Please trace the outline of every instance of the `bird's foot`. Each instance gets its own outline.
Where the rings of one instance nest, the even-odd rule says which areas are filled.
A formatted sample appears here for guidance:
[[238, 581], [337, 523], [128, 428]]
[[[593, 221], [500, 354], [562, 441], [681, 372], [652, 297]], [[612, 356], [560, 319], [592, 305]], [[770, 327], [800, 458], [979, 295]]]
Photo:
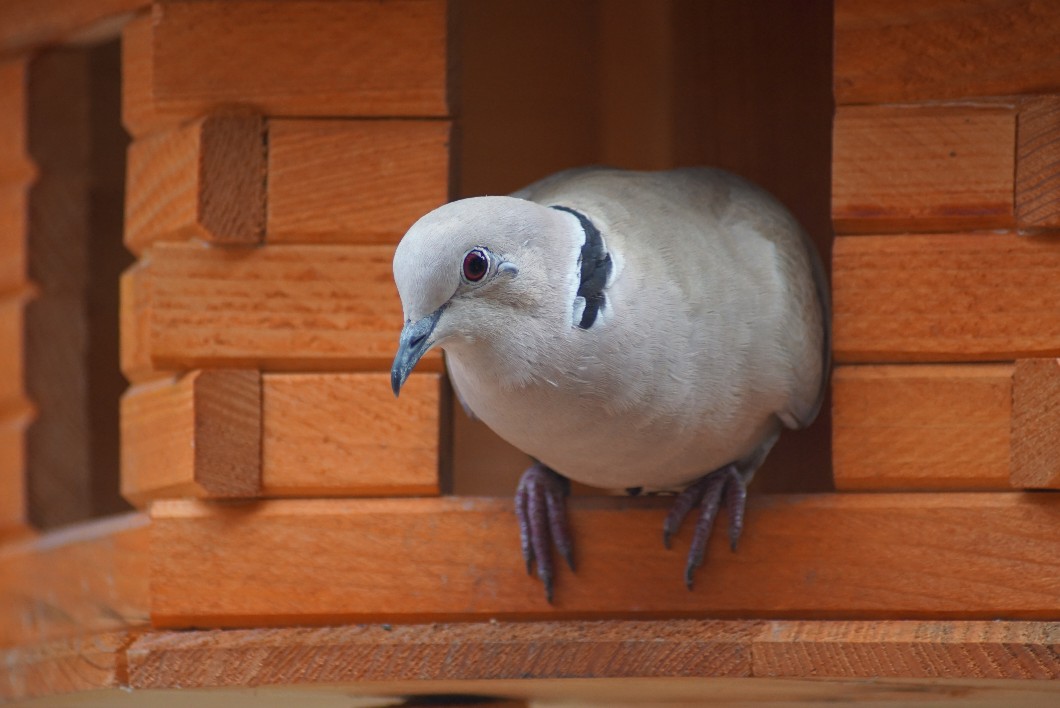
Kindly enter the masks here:
[[747, 491], [746, 481], [734, 462], [702, 477], [677, 496], [664, 522], [664, 545], [669, 549], [672, 538], [692, 508], [701, 505], [685, 569], [685, 585], [692, 590], [694, 572], [703, 562], [705, 552], [722, 500], [728, 509], [730, 546], [734, 552], [742, 530]]
[[544, 585], [547, 601], [551, 604], [553, 597], [553, 563], [549, 546], [551, 541], [573, 571], [573, 548], [566, 513], [566, 500], [570, 487], [569, 481], [545, 465], [536, 462], [523, 473], [516, 491], [515, 504], [520, 530], [522, 553], [525, 560], [528, 574], [532, 573], [533, 564], [536, 558], [537, 572]]

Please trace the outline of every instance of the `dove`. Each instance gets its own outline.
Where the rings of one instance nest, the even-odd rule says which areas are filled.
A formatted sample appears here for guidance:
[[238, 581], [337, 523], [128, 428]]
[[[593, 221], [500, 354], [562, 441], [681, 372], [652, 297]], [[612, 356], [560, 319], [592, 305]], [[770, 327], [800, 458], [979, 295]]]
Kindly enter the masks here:
[[510, 195], [465, 198], [443, 205], [417, 220], [399, 242], [392, 268], [405, 316], [390, 377], [395, 396], [421, 357], [434, 347], [441, 347], [454, 390], [465, 409], [535, 461], [521, 476], [514, 500], [528, 574], [535, 564], [549, 603], [553, 598], [553, 545], [573, 571], [573, 545], [565, 511], [570, 479], [598, 488], [676, 492], [662, 529], [666, 548], [692, 509], [699, 507], [683, 578], [690, 591], [722, 503], [727, 507], [729, 542], [734, 552], [743, 527], [747, 485], [784, 429], [809, 426], [820, 409], [830, 362], [828, 290], [824, 270], [812, 243], [791, 214], [765, 190], [729, 172], [706, 167], [644, 172], [595, 167], [559, 172]]

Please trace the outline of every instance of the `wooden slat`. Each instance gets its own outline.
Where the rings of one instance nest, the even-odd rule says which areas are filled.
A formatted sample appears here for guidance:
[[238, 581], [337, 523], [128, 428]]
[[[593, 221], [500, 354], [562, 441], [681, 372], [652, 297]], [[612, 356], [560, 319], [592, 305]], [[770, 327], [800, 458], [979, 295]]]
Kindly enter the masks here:
[[262, 483], [265, 496], [382, 496], [438, 494], [440, 469], [448, 463], [451, 407], [447, 378], [441, 373], [414, 373], [408, 379], [399, 399], [393, 396], [388, 373], [355, 373], [351, 374], [268, 374], [263, 377]]
[[469, 498], [350, 500], [277, 500], [236, 507], [189, 501], [156, 502], [152, 508], [152, 621], [158, 626], [232, 626], [490, 618], [646, 616], [832, 617], [1055, 618], [1060, 590], [1060, 561], [1055, 557], [1060, 496], [1015, 493], [857, 494], [753, 498], [739, 551], [729, 552], [724, 532], [715, 534], [694, 592], [686, 590], [681, 579], [690, 530], [685, 528], [670, 551], [662, 549], [659, 531], [668, 505], [667, 499], [578, 498], [571, 501], [578, 573], [558, 570], [555, 606], [547, 605], [540, 583], [525, 574], [511, 502]]
[[1011, 106], [870, 106], [840, 107], [836, 113], [833, 136], [832, 214], [837, 233], [864, 233], [953, 230], [1010, 227], [1014, 222], [1013, 208], [1016, 113]]
[[200, 116], [222, 104], [250, 105], [268, 116], [443, 116], [447, 114], [446, 59], [446, 3], [442, 0], [398, 0], [386, 3], [318, 1], [279, 3], [263, 0], [178, 1], [155, 4], [151, 19], [128, 26], [124, 38], [126, 67], [139, 66], [124, 98], [124, 123], [136, 137], [166, 124]]
[[152, 498], [191, 496], [223, 498], [242, 498], [258, 496], [261, 488], [261, 443], [262, 415], [260, 374], [255, 370], [222, 369], [192, 372], [174, 383], [154, 383], [132, 388], [122, 398], [121, 414], [122, 440], [121, 478], [122, 494], [131, 503], [141, 506]]
[[28, 512], [26, 489], [25, 431], [31, 420], [31, 415], [28, 410], [23, 413], [10, 414], [0, 421], [0, 541], [25, 533], [28, 529]]
[[29, 184], [20, 182], [0, 183], [0, 296], [7, 295], [27, 287], [28, 249], [27, 245], [28, 229], [28, 196]]
[[25, 396], [25, 363], [24, 358], [25, 346], [24, 311], [28, 293], [0, 298], [0, 416], [24, 411], [28, 402]]
[[1019, 488], [1043, 488], [1060, 489], [1060, 359], [1036, 359], [1016, 362], [1013, 384], [1013, 395], [1011, 484]]
[[228, 112], [209, 115], [179, 128], [138, 139], [129, 148], [125, 226], [125, 243], [129, 249], [138, 254], [151, 243], [162, 240], [176, 241], [197, 238], [213, 243], [231, 245], [253, 245], [261, 240], [264, 229], [265, 203], [265, 175], [264, 120], [253, 114]]
[[837, 490], [963, 489], [1009, 489], [1010, 426], [1012, 419], [1012, 365], [981, 365], [840, 366], [835, 369], [832, 380], [833, 474]]
[[23, 57], [4, 60], [0, 61], [0, 181], [24, 181], [30, 179], [34, 172], [34, 166], [28, 155], [27, 84], [27, 59]]
[[0, 673], [0, 702], [13, 702], [57, 696], [84, 691], [98, 692], [102, 689], [117, 689], [125, 684], [125, 658], [126, 648], [134, 638], [127, 632], [104, 632], [87, 637], [82, 636], [14, 647], [0, 650], [0, 660], [6, 669]]
[[[268, 370], [389, 370], [403, 318], [391, 271], [393, 246], [278, 245], [247, 249], [209, 248], [193, 244], [159, 244], [149, 249], [140, 265], [125, 277], [123, 304], [123, 371], [132, 376], [149, 369], [188, 369], [208, 367], [253, 368]], [[435, 351], [426, 356], [417, 370], [440, 370], [441, 356]]]
[[834, 243], [832, 272], [834, 356], [838, 362], [993, 361], [1060, 355], [1060, 242], [1054, 239], [1000, 234], [949, 234], [933, 235], [837, 237]]
[[1060, 228], [1060, 95], [1032, 97], [1021, 102], [1018, 122], [1015, 207], [1018, 226], [1022, 230], [1051, 229]]
[[268, 212], [267, 237], [270, 242], [397, 243], [406, 230], [421, 216], [449, 199], [449, 147], [451, 124], [447, 121], [345, 121], [273, 120], [269, 122]]
[[27, 2], [17, 1], [0, 3], [0, 54], [12, 54], [72, 40], [97, 41], [116, 34], [129, 14], [150, 4], [149, 0], [59, 0], [34, 0]]
[[52, 531], [35, 539], [4, 544], [0, 550], [0, 646], [40, 642], [59, 637], [88, 635], [97, 632], [140, 627], [147, 625], [149, 535], [146, 516], [127, 514], [100, 521], [86, 522], [62, 531]]
[[1045, 92], [1060, 88], [1060, 55], [1055, 50], [1055, 39], [1060, 27], [1060, 5], [1032, 0], [942, 0], [887, 2], [868, 0], [838, 0], [835, 9], [835, 93], [838, 104], [903, 102]]

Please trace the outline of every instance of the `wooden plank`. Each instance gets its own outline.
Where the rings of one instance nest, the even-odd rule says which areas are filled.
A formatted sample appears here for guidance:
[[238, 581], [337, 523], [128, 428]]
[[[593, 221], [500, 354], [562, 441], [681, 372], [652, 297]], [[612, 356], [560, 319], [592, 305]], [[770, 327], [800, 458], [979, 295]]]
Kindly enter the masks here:
[[1014, 222], [1013, 198], [1016, 131], [1016, 113], [1010, 105], [959, 106], [864, 106], [840, 107], [836, 113], [833, 134], [832, 216], [837, 233], [866, 233], [952, 230], [1011, 227]]
[[195, 238], [222, 245], [254, 245], [263, 238], [265, 211], [265, 169], [264, 120], [251, 113], [225, 112], [212, 114], [176, 129], [141, 138], [131, 144], [128, 154], [128, 181], [125, 220], [125, 243], [130, 250], [139, 255], [151, 243], [162, 240], [180, 241]]
[[[132, 377], [145, 368], [180, 370], [211, 367], [254, 368], [265, 370], [389, 370], [403, 316], [391, 272], [393, 246], [277, 245], [251, 249], [209, 248], [194, 244], [158, 244], [147, 251], [144, 259], [125, 281], [123, 340], [123, 369]], [[440, 371], [441, 356], [435, 351], [426, 356], [417, 370]]]
[[932, 235], [837, 237], [833, 251], [833, 331], [835, 360], [840, 363], [875, 363], [921, 361], [996, 361], [1060, 355], [1060, 245], [1055, 239], [1017, 236], [1013, 234], [950, 234]]
[[1060, 642], [1060, 622], [960, 622], [916, 621], [831, 622], [798, 621], [794, 622], [772, 622], [755, 637], [752, 651], [755, 676], [788, 677], [940, 678], [962, 676], [978, 678], [1055, 680], [1060, 677], [1060, 663], [1055, 652]]
[[833, 473], [837, 490], [969, 489], [1009, 489], [1010, 428], [1012, 417], [1012, 366], [1008, 364], [966, 365], [839, 366], [832, 377]]
[[255, 370], [222, 369], [192, 372], [173, 383], [163, 382], [134, 387], [123, 396], [121, 407], [122, 465], [121, 474], [122, 496], [139, 507], [156, 497], [196, 496], [214, 498], [242, 498], [258, 496], [261, 488], [262, 391], [260, 374]]
[[[405, 622], [482, 618], [513, 619], [542, 618], [667, 617], [994, 618], [1033, 619], [1055, 617], [1060, 589], [1060, 563], [1054, 555], [1060, 518], [1060, 496], [1013, 493], [838, 494], [753, 497], [739, 551], [730, 553], [724, 533], [715, 534], [708, 552], [709, 559], [693, 592], [686, 591], [681, 578], [690, 531], [686, 528], [670, 551], [662, 549], [659, 535], [668, 499], [573, 498], [571, 520], [577, 550], [577, 574], [558, 570], [555, 606], [547, 605], [539, 582], [526, 576], [511, 503], [496, 499], [466, 498], [347, 500], [276, 500], [241, 506], [220, 506], [191, 501], [157, 501], [152, 508], [152, 621], [159, 627], [224, 627], [376, 621]], [[268, 577], [268, 583], [247, 583], [248, 577]]]
[[54, 640], [44, 643], [23, 645], [0, 650], [0, 658], [6, 670], [0, 673], [0, 702], [16, 702], [86, 691], [98, 691], [102, 689], [117, 689], [125, 684], [125, 649], [134, 637], [126, 632], [107, 632], [98, 634]]
[[126, 514], [50, 532], [30, 540], [6, 543], [0, 547], [0, 634], [0, 646], [42, 642], [55, 638], [83, 636], [97, 632], [143, 627], [147, 624], [149, 538], [146, 516]]
[[1060, 489], [1060, 359], [1017, 360], [1013, 380], [1012, 452], [1011, 477], [1012, 486], [1020, 488], [1043, 488]]
[[1060, 6], [1028, 0], [904, 0], [897, 2], [876, 2], [872, 0], [838, 0], [835, 9], [835, 92], [837, 104], [902, 102], [1047, 92], [1060, 88], [1060, 57], [1055, 50], [1055, 37], [1060, 28]]
[[267, 237], [270, 242], [387, 243], [397, 244], [404, 232], [421, 216], [449, 200], [449, 152], [451, 123], [447, 121], [348, 121], [271, 120], [268, 129], [268, 208]]
[[28, 262], [28, 199], [29, 183], [12, 182], [0, 184], [0, 296], [7, 295], [25, 288], [28, 284], [27, 274]]
[[35, 170], [34, 165], [28, 154], [27, 69], [28, 60], [24, 56], [0, 61], [0, 180], [20, 182], [32, 179]]
[[1017, 223], [1021, 230], [1053, 229], [1060, 228], [1060, 95], [1033, 97], [1020, 102], [1017, 137], [1016, 185], [1015, 204]]
[[31, 0], [0, 3], [0, 54], [14, 54], [74, 40], [97, 42], [117, 34], [121, 25], [131, 13], [150, 4], [148, 0], [93, 0], [89, 3], [82, 0]]
[[20, 414], [9, 415], [0, 421], [0, 541], [26, 533], [29, 528], [26, 487], [25, 431], [31, 420], [31, 414], [28, 410]]
[[392, 396], [388, 373], [354, 373], [350, 374], [266, 374], [263, 378], [262, 484], [265, 496], [370, 496], [427, 495], [439, 493], [439, 473], [448, 465], [452, 408], [447, 378], [442, 373], [415, 373], [410, 376], [400, 398]]
[[0, 299], [0, 416], [5, 416], [25, 410], [27, 403], [25, 395], [25, 362], [24, 358], [25, 346], [24, 315], [25, 304], [28, 298], [28, 292]]
[[249, 105], [267, 116], [403, 116], [440, 117], [448, 114], [446, 11], [445, 0], [399, 0], [385, 3], [312, 1], [282, 4], [265, 0], [178, 1], [154, 4], [151, 20], [126, 28], [125, 66], [142, 65], [125, 97], [124, 123], [136, 137], [165, 125], [193, 118], [226, 104]]

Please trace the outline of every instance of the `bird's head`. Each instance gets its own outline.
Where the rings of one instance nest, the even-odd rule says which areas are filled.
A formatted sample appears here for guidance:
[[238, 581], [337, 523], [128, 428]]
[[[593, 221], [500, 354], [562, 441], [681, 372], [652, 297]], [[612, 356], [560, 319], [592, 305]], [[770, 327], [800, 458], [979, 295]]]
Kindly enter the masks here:
[[473, 197], [444, 205], [416, 221], [398, 245], [393, 262], [394, 277], [403, 306], [404, 324], [390, 375], [395, 396], [421, 357], [433, 347], [448, 344], [486, 342], [513, 337], [523, 316], [540, 316], [550, 293], [568, 287], [577, 259], [577, 222], [564, 213], [517, 197]]

